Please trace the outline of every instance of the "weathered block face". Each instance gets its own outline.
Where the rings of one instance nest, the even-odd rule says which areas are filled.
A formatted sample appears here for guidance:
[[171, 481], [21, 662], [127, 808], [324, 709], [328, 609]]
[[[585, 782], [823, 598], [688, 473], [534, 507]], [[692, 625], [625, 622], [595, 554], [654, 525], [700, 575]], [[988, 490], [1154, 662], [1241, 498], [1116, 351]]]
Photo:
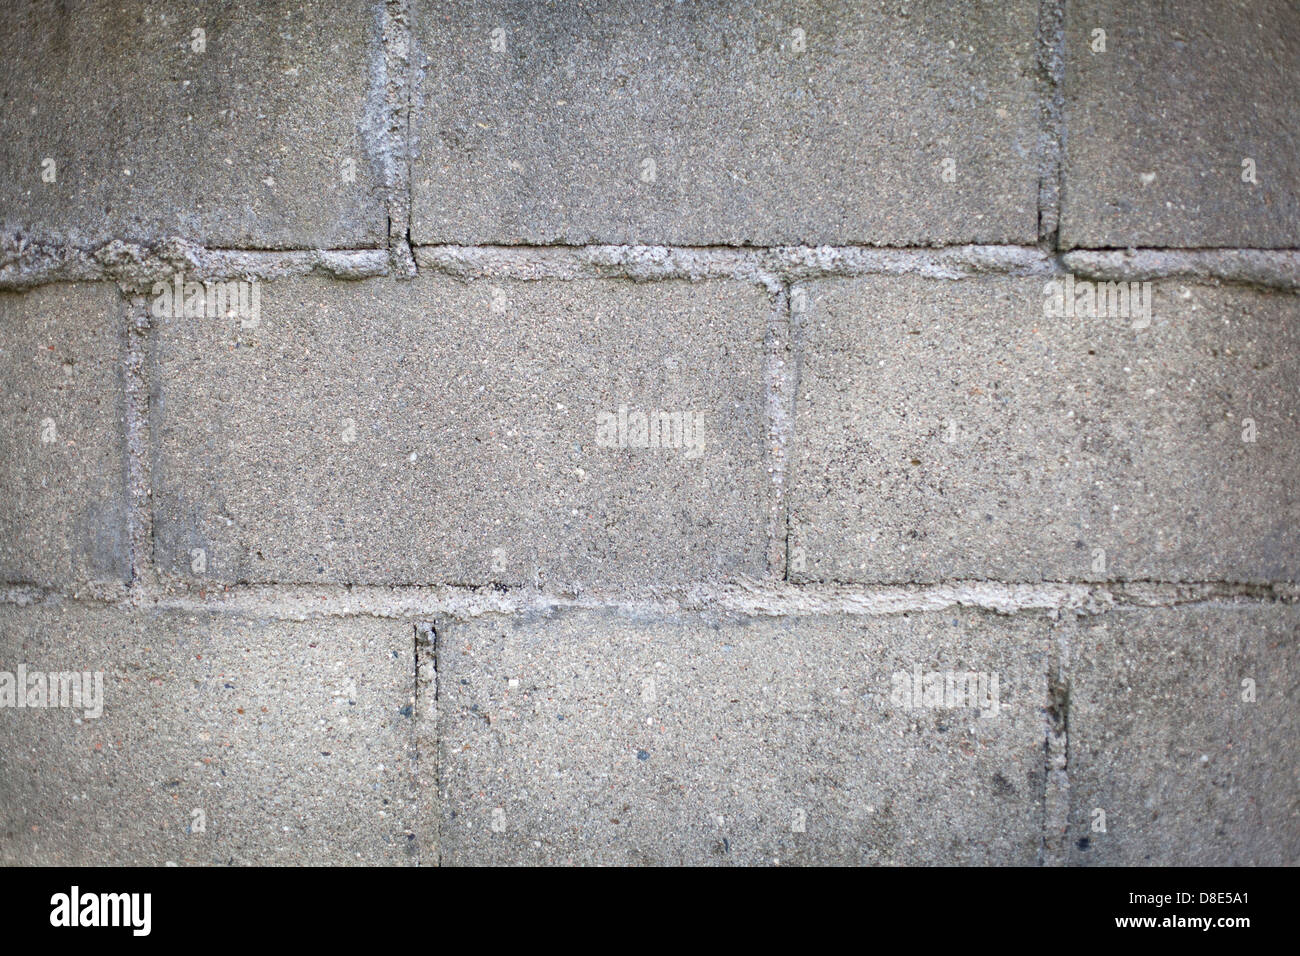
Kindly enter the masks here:
[[213, 865], [246, 864], [389, 865], [414, 861], [418, 828], [411, 762], [416, 733], [412, 709], [414, 649], [412, 625], [372, 619], [296, 622], [224, 614], [142, 611], [50, 603], [29, 607], [0, 606], [0, 673], [24, 668], [30, 688], [36, 673], [91, 671], [102, 682], [101, 710], [58, 706], [0, 707], [0, 860], [4, 865]]
[[[447, 863], [718, 864], [1034, 864], [1039, 852], [1043, 754], [1043, 708], [1052, 625], [1044, 616], [1014, 620], [966, 611], [867, 618], [832, 615], [781, 619], [572, 611], [439, 625], [439, 724], [443, 858]], [[984, 690], [997, 682], [996, 702], [927, 694], [903, 701], [894, 693], [900, 675], [923, 674], [922, 681], [968, 671], [984, 675]]]
[[125, 356], [124, 300], [110, 283], [47, 286], [27, 292], [0, 292], [0, 501], [0, 580], [11, 583], [73, 589], [92, 584], [122, 584], [131, 578], [127, 535], [126, 448], [122, 367]]
[[387, 223], [382, 189], [390, 159], [382, 154], [382, 51], [377, 5], [366, 0], [200, 7], [182, 0], [148, 4], [98, 0], [83, 4], [6, 3], [0, 13], [0, 85], [6, 107], [5, 134], [0, 140], [0, 230], [80, 246], [179, 238], [220, 248], [352, 248], [386, 243]]
[[150, 369], [153, 387], [154, 527], [159, 568], [198, 583], [489, 584], [639, 588], [761, 576], [767, 568], [767, 516], [774, 492], [766, 467], [765, 337], [777, 305], [759, 285], [734, 281], [633, 284], [617, 280], [471, 283], [425, 275], [410, 283], [381, 279], [344, 284], [314, 277], [263, 284], [257, 326], [237, 317], [157, 319]]
[[798, 324], [800, 374], [792, 462], [789, 544], [795, 580], [871, 582], [1134, 580], [1270, 582], [1300, 576], [1300, 418], [1291, 399], [1300, 383], [1300, 297], [1180, 281], [1141, 283], [1123, 315], [1102, 284], [1067, 277], [981, 277], [958, 281], [886, 276], [807, 282]]
[[662, 243], [697, 245], [1033, 243], [1036, 233], [1038, 115], [1033, 78], [1036, 2], [1001, 2], [995, 18], [978, 4], [912, 5], [775, 2], [648, 4], [637, 2], [533, 5], [474, 0], [454, 3], [420, 0], [415, 4], [417, 79], [411, 117], [418, 145], [412, 168], [412, 236], [416, 243]]
[[1064, 149], [1061, 236], [1063, 247], [1294, 248], [1300, 243], [1300, 159], [1294, 119], [1295, 90], [1300, 81], [1300, 44], [1294, 4], [1281, 0], [1244, 4], [1222, 0], [1193, 4], [1070, 0], [1065, 4]]

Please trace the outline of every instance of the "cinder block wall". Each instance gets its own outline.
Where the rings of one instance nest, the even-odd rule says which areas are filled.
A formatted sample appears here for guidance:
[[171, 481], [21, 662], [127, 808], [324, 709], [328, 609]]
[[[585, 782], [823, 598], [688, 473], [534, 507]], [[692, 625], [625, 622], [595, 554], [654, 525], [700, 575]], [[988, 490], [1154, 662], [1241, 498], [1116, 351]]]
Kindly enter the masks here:
[[1171, 4], [1149, 0], [549, 2], [366, 0], [231, 3], [13, 1], [0, 17], [0, 863], [624, 863], [1253, 864], [1300, 860], [1298, 657], [1300, 546], [1300, 8], [1288, 0]]

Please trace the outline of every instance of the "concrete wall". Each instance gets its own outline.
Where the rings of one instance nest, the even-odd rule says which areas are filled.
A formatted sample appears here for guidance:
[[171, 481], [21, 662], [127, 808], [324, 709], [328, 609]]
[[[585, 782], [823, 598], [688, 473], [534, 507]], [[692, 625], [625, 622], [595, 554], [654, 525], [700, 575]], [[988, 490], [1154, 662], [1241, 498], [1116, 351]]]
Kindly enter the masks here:
[[0, 863], [1288, 864], [1300, 861], [1300, 142], [1300, 9], [1288, 1], [961, 0], [957, 2], [351, 0], [218, 4], [100, 0], [82, 4], [6, 3], [0, 18]]

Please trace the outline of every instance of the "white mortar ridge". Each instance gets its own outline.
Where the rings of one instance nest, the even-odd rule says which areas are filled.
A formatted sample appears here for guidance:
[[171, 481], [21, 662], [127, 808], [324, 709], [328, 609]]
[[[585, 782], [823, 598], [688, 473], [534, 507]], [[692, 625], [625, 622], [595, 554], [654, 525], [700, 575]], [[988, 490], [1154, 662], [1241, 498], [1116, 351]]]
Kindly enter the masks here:
[[209, 249], [176, 238], [150, 247], [116, 241], [93, 250], [23, 243], [0, 243], [0, 290], [23, 290], [60, 282], [115, 281], [129, 292], [144, 293], [156, 282], [165, 281], [179, 273], [195, 280], [271, 280], [314, 273], [341, 279], [358, 279], [392, 274], [391, 255], [388, 249], [278, 251]]
[[1300, 584], [1239, 585], [1217, 582], [1182, 584], [1146, 582], [1130, 584], [956, 582], [924, 585], [797, 585], [782, 581], [745, 580], [727, 584], [601, 592], [545, 592], [530, 588], [497, 589], [460, 586], [214, 585], [208, 590], [139, 582], [131, 587], [61, 592], [22, 585], [0, 586], [0, 603], [22, 606], [50, 602], [107, 604], [126, 610], [134, 608], [232, 613], [288, 620], [360, 616], [414, 620], [432, 617], [472, 618], [492, 614], [507, 615], [568, 608], [616, 610], [665, 616], [706, 610], [750, 616], [885, 615], [973, 607], [1004, 615], [1065, 612], [1084, 615], [1196, 604], [1255, 606], [1270, 603], [1300, 603]]
[[[1300, 251], [1257, 249], [1181, 250], [1073, 250], [1056, 257], [1034, 246], [974, 245], [928, 248], [890, 248], [851, 246], [796, 246], [757, 248], [602, 245], [578, 246], [437, 246], [415, 247], [413, 257], [419, 267], [463, 279], [498, 278], [519, 280], [617, 278], [639, 281], [733, 279], [757, 283], [777, 295], [786, 283], [811, 279], [879, 275], [912, 275], [953, 280], [992, 274], [1024, 276], [1074, 274], [1080, 277], [1112, 281], [1174, 278], [1235, 283], [1286, 291], [1300, 291]], [[197, 280], [269, 280], [315, 274], [347, 280], [407, 274], [393, 265], [391, 249], [283, 250], [208, 249], [176, 238], [150, 247], [116, 241], [92, 250], [12, 240], [0, 242], [0, 290], [24, 290], [59, 281], [115, 281], [130, 291], [142, 292], [179, 272]]]
[[125, 400], [126, 482], [128, 539], [132, 582], [149, 585], [154, 583], [152, 552], [153, 538], [151, 495], [152, 480], [151, 471], [152, 457], [149, 452], [149, 393], [147, 342], [150, 323], [148, 298], [131, 297], [124, 305], [127, 344], [124, 362], [123, 377]]
[[1129, 249], [1125, 250], [1074, 250], [1060, 256], [1065, 270], [1085, 278], [1107, 281], [1125, 281], [1170, 278], [1185, 278], [1203, 281], [1220, 281], [1288, 291], [1300, 291], [1300, 250], [1238, 249], [1178, 250]]
[[1080, 277], [1106, 281], [1155, 280], [1159, 278], [1191, 278], [1198, 281], [1223, 282], [1290, 291], [1300, 291], [1300, 251], [1263, 248], [1207, 248], [1203, 250], [1161, 250], [1157, 248], [1128, 248], [1128, 250], [1073, 250], [1060, 256], [1064, 268]]
[[780, 296], [769, 318], [769, 326], [765, 344], [765, 377], [767, 408], [766, 460], [768, 474], [775, 493], [768, 510], [768, 572], [779, 578], [785, 578], [788, 530], [787, 511], [787, 483], [788, 461], [794, 438], [795, 397], [797, 371], [793, 341], [793, 319], [790, 309], [790, 294], [787, 288]]
[[762, 248], [641, 246], [637, 245], [549, 246], [441, 246], [417, 247], [416, 259], [420, 267], [464, 278], [565, 279], [607, 277], [647, 280], [731, 278], [759, 282], [774, 293], [785, 282], [827, 277], [918, 274], [935, 278], [956, 279], [992, 273], [1023, 275], [1050, 274], [1056, 269], [1051, 257], [1037, 247], [985, 245], [927, 248], [889, 248], [846, 246], [789, 246]]
[[463, 246], [441, 245], [416, 248], [416, 260], [421, 268], [467, 279], [492, 277], [525, 280], [558, 279], [623, 278], [639, 281], [682, 279], [697, 281], [709, 279], [738, 279], [762, 284], [770, 293], [780, 292], [782, 278], [769, 268], [761, 251], [726, 248], [608, 245], [576, 246]]

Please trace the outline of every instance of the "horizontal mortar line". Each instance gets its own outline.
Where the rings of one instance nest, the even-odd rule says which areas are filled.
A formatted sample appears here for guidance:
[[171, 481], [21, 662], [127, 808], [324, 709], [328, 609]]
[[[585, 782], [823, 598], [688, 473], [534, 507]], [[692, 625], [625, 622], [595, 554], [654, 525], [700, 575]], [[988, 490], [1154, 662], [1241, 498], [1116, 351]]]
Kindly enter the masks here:
[[539, 276], [624, 274], [649, 278], [719, 274], [751, 276], [766, 273], [786, 279], [798, 279], [820, 275], [925, 271], [955, 277], [975, 272], [1052, 271], [1051, 256], [1035, 246], [970, 244], [939, 247], [909, 247], [776, 245], [757, 247], [606, 244], [570, 245], [443, 245], [416, 246], [416, 260], [424, 267], [460, 273], [502, 268]]
[[1299, 247], [1214, 246], [1075, 246], [1046, 251], [1040, 242], [981, 242], [975, 241], [928, 244], [900, 244], [857, 242], [683, 243], [646, 241], [640, 242], [565, 242], [524, 243], [516, 242], [490, 242], [468, 243], [446, 242], [419, 242], [411, 244], [413, 249], [464, 249], [520, 251], [608, 249], [612, 248], [659, 249], [702, 252], [721, 251], [732, 253], [765, 253], [795, 250], [815, 250], [824, 249], [884, 252], [940, 253], [973, 249], [1020, 250], [1048, 255], [1082, 252], [1110, 253], [1139, 251], [1161, 253], [1262, 253], [1292, 255], [1300, 254]]
[[[945, 246], [797, 245], [754, 246], [593, 244], [487, 245], [420, 245], [413, 247], [416, 263], [425, 270], [461, 278], [547, 279], [626, 278], [645, 280], [735, 278], [767, 285], [772, 292], [785, 283], [824, 278], [914, 274], [937, 279], [962, 279], [983, 275], [1062, 275], [1070, 272], [1108, 280], [1186, 278], [1229, 282], [1289, 291], [1300, 289], [1300, 251], [1268, 249], [1078, 248], [1056, 253], [1031, 245], [966, 244]], [[115, 248], [109, 257], [98, 251], [31, 248], [12, 254], [0, 271], [0, 289], [19, 290], [66, 281], [114, 281], [141, 289], [183, 273], [199, 280], [278, 279], [313, 274], [344, 280], [404, 276], [394, 269], [390, 248], [259, 250], [205, 247], [180, 243], [170, 246]]]
[[[926, 244], [909, 243], [901, 244], [862, 242], [774, 242], [730, 243], [724, 242], [678, 243], [647, 240], [643, 241], [531, 242], [460, 242], [448, 241], [412, 242], [411, 249], [459, 249], [528, 251], [626, 248], [643, 249], [656, 248], [685, 251], [768, 252], [788, 250], [824, 249], [931, 253], [970, 249], [1014, 249], [1044, 252], [1039, 242], [985, 242], [973, 241]], [[179, 237], [166, 237], [156, 241], [112, 239], [97, 245], [74, 245], [52, 240], [23, 239], [20, 248], [13, 247], [17, 241], [10, 235], [6, 251], [4, 237], [0, 237], [0, 249], [13, 258], [43, 254], [48, 256], [63, 255], [105, 256], [118, 259], [144, 254], [166, 258], [195, 253], [243, 253], [265, 255], [316, 253], [388, 253], [388, 245], [251, 247], [212, 245]], [[1126, 244], [1122, 245], [1082, 245], [1056, 249], [1055, 254], [1138, 252], [1193, 254], [1240, 253], [1300, 254], [1300, 246], [1155, 246]]]
[[367, 278], [387, 275], [391, 273], [390, 249], [332, 250], [288, 250], [282, 251], [214, 249], [186, 245], [182, 248], [135, 250], [135, 254], [109, 257], [105, 261], [86, 251], [27, 251], [9, 256], [0, 270], [0, 289], [22, 290], [55, 283], [113, 281], [145, 291], [156, 281], [169, 281], [180, 273], [199, 279], [285, 278], [314, 272], [341, 279]]
[[[730, 256], [792, 254], [816, 251], [833, 251], [843, 253], [938, 255], [978, 251], [1013, 251], [1045, 259], [1051, 255], [1035, 244], [973, 242], [935, 245], [896, 245], [863, 243], [681, 244], [654, 242], [611, 242], [559, 243], [413, 243], [412, 251], [433, 251], [524, 254], [608, 252], [622, 250], [641, 251], [660, 250], [671, 253], [692, 254], [721, 254]], [[387, 246], [337, 248], [319, 247], [295, 247], [276, 249], [203, 245], [183, 240], [168, 240], [152, 244], [114, 242], [98, 247], [75, 247], [53, 244], [29, 243], [21, 249], [8, 248], [5, 269], [27, 261], [53, 265], [78, 263], [107, 272], [138, 267], [183, 265], [202, 256], [243, 256], [264, 258], [318, 256], [387, 256], [392, 250]]]
[[917, 585], [812, 585], [750, 580], [731, 584], [702, 584], [633, 591], [606, 590], [587, 593], [544, 592], [529, 588], [502, 589], [459, 585], [420, 586], [346, 585], [217, 585], [200, 595], [148, 585], [72, 593], [27, 586], [0, 587], [0, 604], [24, 606], [60, 602], [125, 610], [163, 610], [225, 613], [293, 620], [327, 617], [366, 617], [406, 619], [434, 616], [460, 618], [566, 609], [609, 610], [666, 615], [707, 611], [778, 617], [796, 617], [824, 614], [873, 616], [968, 607], [1009, 615], [1021, 612], [1066, 612], [1087, 615], [1118, 611], [1229, 603], [1245, 607], [1300, 602], [1300, 583], [1253, 585], [1228, 582], [1148, 582], [1103, 584], [1062, 582], [1018, 583], [970, 581]]
[[1288, 291], [1300, 291], [1300, 251], [1287, 249], [1166, 249], [1136, 247], [1123, 249], [1074, 249], [1060, 253], [1059, 259], [1063, 270], [1102, 280], [1138, 280], [1172, 278], [1214, 280]]
[[454, 242], [415, 242], [411, 248], [421, 250], [443, 249], [496, 250], [523, 252], [553, 250], [574, 251], [610, 249], [661, 249], [688, 252], [764, 253], [799, 250], [831, 249], [882, 252], [907, 252], [930, 253], [970, 249], [1010, 249], [1043, 252], [1038, 243], [991, 243], [971, 242], [945, 243], [932, 245], [916, 244], [896, 245], [858, 242], [836, 243], [783, 242], [761, 243], [729, 243], [715, 242], [693, 243], [607, 241], [603, 242], [545, 242], [541, 243], [503, 242], [460, 243]]

